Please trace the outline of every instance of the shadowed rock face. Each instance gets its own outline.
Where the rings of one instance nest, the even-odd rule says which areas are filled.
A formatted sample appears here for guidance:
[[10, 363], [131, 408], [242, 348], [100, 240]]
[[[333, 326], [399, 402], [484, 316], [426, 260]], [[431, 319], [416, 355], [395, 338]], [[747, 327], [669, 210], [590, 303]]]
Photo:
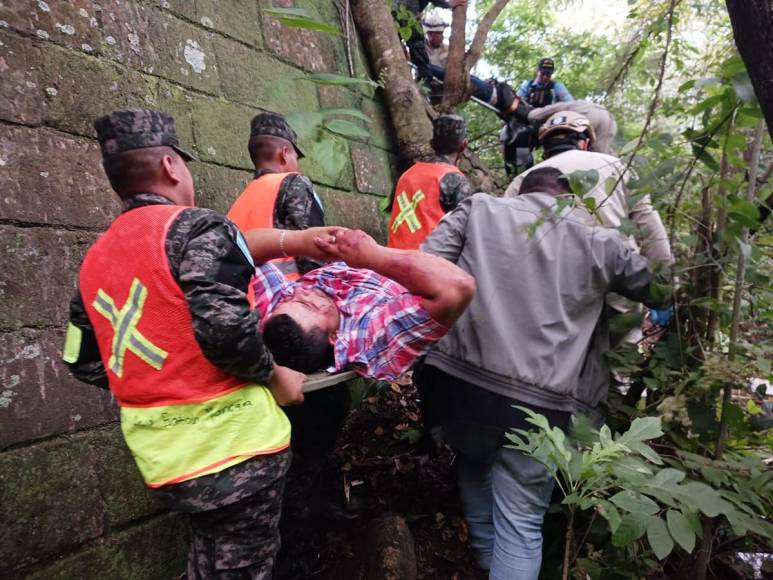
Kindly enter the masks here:
[[[367, 139], [351, 140], [338, 136], [346, 153], [342, 170], [330, 175], [315, 159], [305, 160], [301, 168], [312, 180], [326, 205], [328, 223], [362, 228], [383, 242], [387, 236], [376, 204], [393, 188], [395, 151], [390, 121], [371, 88], [323, 87], [301, 79], [313, 72], [348, 74], [345, 37], [287, 28], [260, 11], [271, 2], [248, 0], [174, 0], [149, 2], [144, 0], [16, 0], [0, 4], [0, 257], [0, 464], [0, 512], [5, 526], [0, 533], [0, 577], [36, 576], [49, 578], [112, 577], [167, 578], [181, 573], [187, 550], [183, 519], [167, 516], [143, 486], [117, 426], [117, 410], [111, 394], [73, 380], [60, 360], [68, 307], [83, 254], [121, 209], [103, 174], [92, 120], [117, 108], [154, 107], [173, 114], [181, 145], [195, 153], [198, 160], [191, 163], [199, 204], [224, 213], [253, 176], [247, 149], [250, 119], [260, 111], [312, 112], [324, 107], [357, 108], [372, 118]], [[333, 0], [304, 4], [322, 20], [336, 25], [339, 16]], [[354, 34], [350, 46], [358, 76], [367, 75], [362, 50]]]

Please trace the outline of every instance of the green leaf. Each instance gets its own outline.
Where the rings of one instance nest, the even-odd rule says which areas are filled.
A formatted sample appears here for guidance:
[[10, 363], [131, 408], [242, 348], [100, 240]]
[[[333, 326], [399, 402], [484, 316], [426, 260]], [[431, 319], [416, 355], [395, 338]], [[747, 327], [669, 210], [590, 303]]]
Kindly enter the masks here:
[[648, 541], [658, 559], [662, 560], [672, 552], [674, 546], [674, 542], [665, 524], [661, 518], [657, 517], [651, 517], [648, 522], [646, 532]]
[[331, 108], [327, 109], [322, 109], [320, 112], [326, 115], [338, 115], [349, 116], [354, 117], [366, 123], [370, 123], [372, 122], [371, 118], [361, 111], [357, 109], [351, 108]]
[[596, 210], [596, 199], [590, 196], [587, 196], [582, 198], [582, 200], [584, 204], [590, 213], [594, 213]]
[[367, 85], [375, 88], [380, 85], [372, 80], [329, 73], [313, 73], [302, 77], [297, 77], [297, 80], [305, 80], [313, 82], [320, 85], [344, 86], [351, 85]]
[[644, 535], [647, 527], [648, 517], [641, 514], [627, 513], [621, 520], [620, 524], [613, 533], [612, 538], [613, 545], [617, 547], [624, 547], [629, 545]]
[[696, 537], [691, 525], [689, 521], [681, 512], [673, 510], [668, 510], [666, 514], [666, 518], [668, 529], [676, 542], [687, 552], [691, 553], [695, 545]]
[[759, 212], [757, 208], [753, 203], [741, 198], [736, 198], [729, 200], [728, 216], [732, 218], [743, 225], [751, 227], [757, 227], [759, 224]]
[[721, 70], [723, 75], [728, 78], [732, 77], [746, 70], [744, 62], [738, 54], [734, 54], [721, 64]]
[[717, 491], [704, 483], [692, 481], [677, 487], [674, 494], [676, 495], [685, 503], [696, 508], [709, 517], [715, 517], [720, 514], [729, 511], [733, 507], [726, 500], [722, 499]]
[[340, 35], [340, 32], [338, 28], [330, 24], [321, 21], [317, 19], [308, 11], [302, 8], [281, 8], [273, 7], [262, 9], [262, 12], [269, 16], [275, 18], [282, 24], [289, 27], [305, 29], [323, 33]]
[[672, 507], [677, 507], [677, 502], [669, 492], [664, 488], [652, 485], [647, 485], [641, 488], [641, 492], [654, 498], [662, 504]]
[[574, 194], [582, 198], [596, 187], [599, 182], [599, 175], [598, 171], [592, 169], [587, 171], [583, 170], [577, 170], [568, 175], [569, 178], [570, 186]]
[[604, 500], [600, 500], [597, 508], [600, 514], [606, 519], [609, 524], [611, 531], [615, 532], [621, 522], [621, 517], [620, 513], [614, 505], [608, 501]]
[[629, 430], [622, 435], [617, 441], [623, 444], [628, 444], [628, 442], [643, 441], [657, 438], [662, 436], [663, 432], [661, 428], [661, 421], [660, 417], [639, 417], [632, 422]]
[[327, 175], [335, 175], [341, 172], [344, 168], [347, 162], [346, 148], [343, 142], [336, 138], [327, 138], [314, 143], [312, 149], [311, 156], [322, 168]]
[[340, 119], [336, 119], [325, 122], [325, 126], [328, 130], [346, 137], [353, 137], [368, 138], [370, 134], [363, 128], [349, 121]]
[[751, 103], [755, 101], [756, 97], [750, 77], [746, 71], [742, 71], [732, 77], [731, 82], [737, 97], [746, 103]]
[[656, 474], [651, 485], [658, 487], [669, 487], [677, 484], [685, 478], [685, 473], [679, 470], [672, 468], [665, 468]]
[[692, 530], [698, 538], [703, 538], [703, 529], [701, 520], [699, 514], [695, 511], [689, 510], [682, 507], [681, 512], [688, 521]]
[[698, 159], [700, 161], [713, 171], [719, 171], [719, 165], [715, 158], [708, 152], [706, 147], [703, 147], [693, 142], [692, 147], [693, 153]]
[[655, 451], [648, 445], [645, 443], [634, 442], [636, 443], [629, 443], [629, 447], [641, 455], [646, 459], [652, 463], [658, 465], [662, 465], [663, 461], [659, 454]]
[[324, 119], [324, 115], [320, 112], [305, 111], [303, 112], [294, 112], [289, 114], [286, 118], [289, 125], [295, 130], [298, 135], [300, 140], [304, 140], [311, 139], [313, 135], [317, 132]]
[[619, 507], [629, 512], [649, 515], [653, 515], [658, 512], [659, 508], [655, 502], [646, 496], [638, 495], [631, 491], [625, 490], [618, 493], [611, 497], [610, 501]]

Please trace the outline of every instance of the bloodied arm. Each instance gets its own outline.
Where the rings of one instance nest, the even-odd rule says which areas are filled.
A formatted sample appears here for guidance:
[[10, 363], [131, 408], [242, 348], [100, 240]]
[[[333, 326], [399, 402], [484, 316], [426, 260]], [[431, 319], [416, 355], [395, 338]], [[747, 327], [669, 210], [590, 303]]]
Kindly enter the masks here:
[[468, 305], [475, 293], [475, 283], [473, 278], [458, 267], [443, 259], [413, 250], [400, 250], [381, 246], [371, 237], [361, 230], [340, 230], [333, 233], [332, 239], [317, 238], [316, 243], [322, 250], [335, 255], [352, 267], [370, 269], [401, 284], [411, 293], [422, 298], [422, 306], [434, 320], [446, 326], [452, 325]]

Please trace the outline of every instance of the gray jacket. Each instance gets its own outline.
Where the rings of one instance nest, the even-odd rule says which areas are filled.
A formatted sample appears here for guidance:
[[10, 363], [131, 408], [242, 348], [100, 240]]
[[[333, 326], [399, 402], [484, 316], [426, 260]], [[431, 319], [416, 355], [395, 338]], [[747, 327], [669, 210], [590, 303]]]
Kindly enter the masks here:
[[645, 258], [630, 251], [617, 231], [593, 225], [591, 216], [583, 209], [566, 207], [557, 214], [556, 197], [536, 192], [512, 198], [497, 198], [477, 193], [446, 215], [422, 246], [422, 250], [450, 260], [475, 277], [478, 290], [469, 308], [427, 357], [426, 362], [468, 382], [524, 403], [554, 410], [595, 415], [594, 411], [606, 397], [609, 371], [603, 355], [608, 349], [608, 333], [603, 314], [605, 294], [612, 290], [633, 300], [649, 302], [650, 275]]

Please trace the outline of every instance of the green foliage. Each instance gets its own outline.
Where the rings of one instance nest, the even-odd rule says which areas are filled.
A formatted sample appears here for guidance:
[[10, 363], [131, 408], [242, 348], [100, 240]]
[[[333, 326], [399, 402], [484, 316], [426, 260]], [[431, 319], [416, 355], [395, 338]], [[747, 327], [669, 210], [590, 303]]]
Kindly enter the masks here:
[[[508, 435], [512, 447], [537, 459], [550, 471], [563, 495], [562, 505], [571, 515], [570, 521], [574, 521], [576, 513], [584, 511], [595, 512], [607, 522], [606, 540], [601, 536], [601, 544], [623, 552], [625, 557], [640, 575], [659, 566], [645, 555], [649, 549], [658, 561], [664, 561], [677, 549], [692, 553], [702, 532], [699, 514], [712, 518], [722, 518], [730, 524], [731, 532], [742, 538], [750, 532], [768, 542], [773, 542], [773, 526], [764, 519], [773, 512], [773, 499], [768, 491], [773, 477], [758, 456], [748, 455], [735, 461], [712, 462], [701, 456], [682, 452], [675, 457], [663, 457], [654, 449], [653, 442], [665, 436], [660, 417], [638, 417], [632, 421], [627, 431], [614, 435], [606, 424], [597, 430], [580, 427], [574, 438], [569, 438], [558, 428], [551, 428], [544, 417], [528, 409], [519, 407], [527, 416], [527, 421], [537, 429], [529, 431], [519, 429]], [[605, 562], [596, 560], [594, 578], [607, 578], [619, 572], [616, 564], [608, 569]], [[716, 479], [708, 479], [700, 469], [716, 469]], [[578, 560], [573, 564], [589, 573], [587, 562]], [[575, 546], [566, 546], [573, 553]]]
[[291, 113], [287, 118], [291, 126], [295, 128], [301, 140], [311, 143], [310, 155], [322, 168], [328, 175], [334, 175], [343, 170], [348, 161], [348, 156], [345, 143], [342, 137], [349, 138], [368, 138], [369, 134], [365, 129], [351, 121], [340, 117], [348, 117], [370, 124], [370, 119], [359, 110], [344, 108], [331, 108], [310, 112], [299, 112]]
[[331, 34], [340, 34], [338, 28], [330, 24], [320, 21], [311, 13], [307, 10], [302, 8], [284, 8], [273, 7], [261, 9], [263, 13], [276, 19], [281, 23], [286, 26]]
[[[348, 161], [348, 153], [345, 142], [342, 138], [351, 139], [367, 139], [370, 135], [366, 129], [349, 119], [356, 119], [366, 124], [371, 122], [370, 118], [359, 110], [352, 108], [331, 108], [318, 111], [295, 112], [287, 116], [288, 120], [298, 134], [300, 139], [311, 143], [310, 155], [326, 174], [335, 175], [343, 171]], [[335, 26], [321, 21], [305, 8], [280, 8], [272, 7], [261, 10], [267, 15], [277, 19], [285, 26], [329, 34], [340, 34]], [[353, 77], [330, 73], [318, 72], [299, 77], [295, 80], [312, 82], [321, 86], [378, 88], [379, 83], [368, 78]]]

